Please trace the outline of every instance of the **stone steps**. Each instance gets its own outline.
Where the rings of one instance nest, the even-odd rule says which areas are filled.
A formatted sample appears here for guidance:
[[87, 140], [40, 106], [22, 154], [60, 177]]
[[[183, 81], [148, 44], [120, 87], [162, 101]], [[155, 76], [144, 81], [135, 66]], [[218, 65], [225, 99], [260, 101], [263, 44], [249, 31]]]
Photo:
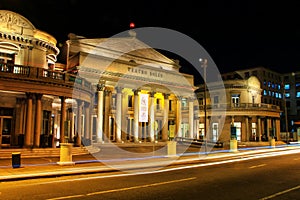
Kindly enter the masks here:
[[[2, 159], [11, 158], [13, 153], [20, 153], [22, 158], [46, 157], [59, 157], [60, 155], [60, 149], [59, 147], [57, 148], [32, 148], [34, 149], [26, 148], [14, 148], [0, 149], [0, 159]], [[90, 146], [86, 146], [88, 147], [72, 147], [72, 155], [83, 155], [93, 153], [100, 151], [100, 149], [96, 147]]]

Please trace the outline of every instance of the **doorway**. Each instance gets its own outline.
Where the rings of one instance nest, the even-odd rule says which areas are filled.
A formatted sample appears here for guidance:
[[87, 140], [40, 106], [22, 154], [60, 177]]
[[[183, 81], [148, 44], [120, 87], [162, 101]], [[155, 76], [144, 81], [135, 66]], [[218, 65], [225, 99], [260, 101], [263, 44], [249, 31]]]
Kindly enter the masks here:
[[8, 147], [11, 145], [11, 141], [12, 125], [12, 117], [8, 117], [0, 116], [0, 141], [1, 147]]

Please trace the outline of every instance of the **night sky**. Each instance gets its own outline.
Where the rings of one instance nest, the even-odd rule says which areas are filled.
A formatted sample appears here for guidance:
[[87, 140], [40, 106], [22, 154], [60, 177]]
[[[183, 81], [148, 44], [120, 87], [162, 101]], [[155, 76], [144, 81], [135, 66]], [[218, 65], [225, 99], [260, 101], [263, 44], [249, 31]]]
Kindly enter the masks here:
[[[268, 1], [240, 0], [224, 0], [218, 1], [214, 0], [198, 1], [165, 1], [161, 0], [141, 1], [119, 1], [65, 0], [0, 0], [0, 9], [10, 10], [19, 13], [32, 22], [35, 27], [52, 35], [60, 42], [64, 42], [67, 38], [68, 33], [73, 33], [90, 38], [100, 38], [109, 37], [120, 32], [128, 30], [130, 21], [135, 22], [136, 28], [147, 27], [158, 27], [167, 28], [178, 31], [192, 38], [202, 45], [214, 61], [221, 72], [226, 72], [234, 70], [262, 66], [281, 72], [300, 71], [300, 1]], [[90, 27], [91, 22], [98, 25], [95, 27]]]

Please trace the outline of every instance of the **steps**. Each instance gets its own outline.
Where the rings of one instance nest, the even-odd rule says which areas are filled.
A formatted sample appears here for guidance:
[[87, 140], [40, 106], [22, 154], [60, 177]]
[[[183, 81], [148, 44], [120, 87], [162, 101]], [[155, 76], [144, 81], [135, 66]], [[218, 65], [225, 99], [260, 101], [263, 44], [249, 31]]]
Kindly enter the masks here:
[[[18, 152], [21, 153], [22, 158], [26, 158], [43, 157], [59, 157], [60, 155], [60, 149], [59, 147], [57, 148], [32, 148], [34, 149], [26, 148], [14, 148], [0, 149], [0, 159], [5, 159], [10, 158], [12, 157], [12, 153]], [[85, 147], [72, 147], [72, 155], [82, 155], [94, 153], [95, 153], [101, 150], [100, 149], [96, 147], [92, 146], [86, 146], [88, 147], [83, 146]]]

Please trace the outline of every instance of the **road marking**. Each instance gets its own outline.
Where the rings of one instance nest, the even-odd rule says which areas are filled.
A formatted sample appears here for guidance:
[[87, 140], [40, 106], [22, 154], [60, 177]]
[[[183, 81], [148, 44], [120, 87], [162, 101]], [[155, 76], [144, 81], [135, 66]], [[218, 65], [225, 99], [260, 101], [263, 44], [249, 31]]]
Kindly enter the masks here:
[[196, 177], [189, 177], [191, 178], [179, 179], [170, 181], [154, 183], [145, 185], [134, 186], [130, 187], [124, 188], [115, 189], [102, 191], [90, 193], [78, 195], [66, 196], [53, 198], [47, 199], [50, 200], [58, 200], [74, 198], [86, 196], [98, 195], [101, 194], [117, 192], [130, 190], [142, 188], [150, 187], [175, 183], [186, 181], [188, 181], [196, 179]]
[[102, 191], [90, 193], [87, 194], [87, 196], [102, 194], [116, 192], [130, 190], [142, 188], [157, 186], [162, 185], [174, 183], [186, 181], [193, 180], [197, 178], [195, 177], [190, 177], [192, 178], [188, 178], [175, 180], [163, 182], [153, 183], [152, 184], [142, 185], [130, 187], [117, 189]]
[[250, 169], [255, 168], [262, 167], [266, 165], [267, 164], [259, 164], [261, 165], [257, 165], [249, 167]]
[[72, 196], [68, 196], [53, 198], [47, 200], [56, 200], [67, 199], [81, 197], [86, 196], [84, 195], [70, 195]]
[[298, 185], [298, 186], [285, 190], [274, 194], [260, 199], [261, 200], [265, 200], [270, 199], [283, 194], [290, 192], [294, 190], [300, 189], [300, 185]]

